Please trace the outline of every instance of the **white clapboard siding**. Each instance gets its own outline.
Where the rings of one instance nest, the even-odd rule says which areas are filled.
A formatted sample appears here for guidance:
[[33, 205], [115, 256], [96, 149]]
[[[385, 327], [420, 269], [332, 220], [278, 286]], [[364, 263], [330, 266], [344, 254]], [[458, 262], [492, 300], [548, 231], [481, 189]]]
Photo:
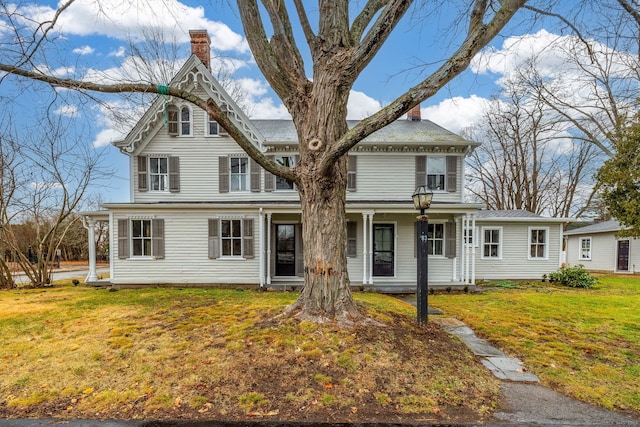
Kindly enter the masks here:
[[[615, 235], [615, 232], [598, 233], [579, 235], [569, 235], [567, 241], [567, 263], [571, 265], [583, 265], [586, 269], [596, 271], [606, 271], [613, 272], [617, 270], [617, 252], [618, 240]], [[640, 268], [640, 240], [636, 239], [629, 239], [629, 273], [636, 273]], [[580, 259], [580, 238], [591, 237], [591, 259]]]
[[[502, 259], [496, 259], [482, 258], [483, 247], [481, 239], [479, 245], [476, 249], [476, 280], [525, 279], [541, 279], [543, 275], [556, 271], [560, 265], [560, 251], [562, 226], [558, 224], [522, 223], [502, 223], [477, 221], [480, 240], [483, 233], [483, 227], [502, 227]], [[529, 259], [529, 227], [542, 228], [548, 227], [549, 232], [548, 245], [548, 259]]]
[[[229, 136], [204, 137], [205, 116], [204, 112], [194, 107], [193, 118], [193, 131], [191, 136], [170, 136], [163, 126], [140, 154], [144, 156], [179, 156], [180, 172], [180, 192], [138, 191], [138, 161], [132, 161], [134, 184], [133, 202], [160, 202], [209, 201], [237, 200], [242, 201], [261, 201], [272, 200], [295, 201], [299, 200], [297, 191], [281, 191], [265, 192], [265, 178], [271, 175], [261, 170], [261, 192], [242, 192], [220, 193], [218, 189], [218, 157], [233, 155], [246, 155]], [[415, 153], [390, 153], [384, 152], [360, 153], [353, 154], [357, 157], [356, 190], [347, 193], [347, 200], [408, 200], [415, 189]], [[437, 192], [434, 196], [435, 202], [461, 202], [463, 182], [463, 157], [459, 155], [456, 192]], [[297, 154], [293, 152], [284, 154]]]
[[[118, 235], [117, 220], [123, 218], [152, 216], [158, 219], [164, 219], [165, 258], [156, 260], [148, 259], [118, 259], [117, 250], [113, 250], [113, 276], [110, 280], [115, 284], [259, 284], [258, 235], [258, 215], [253, 216], [245, 212], [226, 212], [222, 215], [236, 216], [254, 219], [254, 247], [255, 259], [208, 259], [208, 219], [222, 214], [204, 210], [162, 210], [156, 211], [139, 209], [135, 211], [118, 211], [113, 214], [114, 236]], [[117, 248], [117, 239], [112, 239], [112, 247]]]

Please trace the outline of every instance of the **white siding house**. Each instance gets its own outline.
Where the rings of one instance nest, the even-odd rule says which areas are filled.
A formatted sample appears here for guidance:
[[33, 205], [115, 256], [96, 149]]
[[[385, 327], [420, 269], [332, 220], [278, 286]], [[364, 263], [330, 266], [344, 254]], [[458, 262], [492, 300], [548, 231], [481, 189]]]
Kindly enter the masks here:
[[[125, 139], [114, 144], [130, 159], [131, 201], [104, 205], [105, 211], [84, 215], [88, 229], [95, 220], [108, 218], [111, 232], [111, 284], [144, 286], [165, 284], [198, 285], [220, 284], [270, 286], [302, 284], [303, 268], [299, 195], [291, 182], [275, 177], [258, 166], [204, 111], [177, 99], [158, 97]], [[429, 283], [462, 285], [473, 283], [476, 279], [537, 278], [559, 268], [563, 219], [551, 219], [517, 211], [481, 211], [482, 205], [465, 202], [464, 185], [465, 158], [480, 144], [460, 137], [427, 120], [421, 120], [418, 107], [409, 120], [399, 120], [371, 135], [350, 151], [346, 209], [348, 270], [352, 284], [394, 291], [415, 290], [416, 271], [415, 242], [416, 211], [410, 198], [417, 185], [428, 185], [435, 194], [429, 211]], [[205, 65], [209, 59], [192, 55], [169, 85], [195, 91], [201, 97], [226, 106], [228, 116], [248, 135], [256, 147], [282, 164], [293, 165], [297, 162], [297, 135], [291, 120], [249, 120], [217, 82]]]
[[566, 243], [567, 263], [573, 265], [583, 265], [587, 270], [594, 271], [635, 274], [640, 267], [640, 240], [631, 238], [618, 238], [616, 234], [622, 229], [618, 221], [610, 220], [597, 223], [565, 232]]

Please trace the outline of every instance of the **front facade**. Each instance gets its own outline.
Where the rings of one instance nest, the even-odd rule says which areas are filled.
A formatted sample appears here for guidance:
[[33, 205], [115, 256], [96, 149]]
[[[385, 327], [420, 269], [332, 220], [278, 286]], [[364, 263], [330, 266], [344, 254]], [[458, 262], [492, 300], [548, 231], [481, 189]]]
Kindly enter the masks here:
[[586, 269], [591, 271], [610, 272], [626, 274], [635, 274], [640, 266], [640, 240], [632, 238], [617, 238], [617, 233], [622, 229], [618, 221], [612, 220], [594, 223], [590, 225], [565, 232], [566, 244], [567, 262], [572, 265], [583, 265]]
[[[106, 204], [111, 233], [111, 284], [135, 286], [171, 284], [190, 285], [230, 284], [269, 287], [302, 285], [303, 275], [300, 206], [295, 185], [260, 168], [204, 111], [180, 100], [158, 98], [123, 142], [115, 145], [130, 158], [131, 202]], [[531, 214], [480, 211], [481, 205], [464, 203], [464, 159], [477, 145], [419, 117], [419, 107], [405, 120], [399, 120], [365, 139], [349, 153], [349, 170], [347, 194], [347, 250], [349, 275], [353, 285], [396, 291], [415, 290], [416, 271], [415, 238], [416, 211], [410, 198], [417, 185], [428, 185], [435, 194], [429, 211], [429, 283], [469, 285], [477, 279], [532, 278], [556, 270], [559, 265], [562, 220], [542, 218]], [[229, 115], [260, 150], [284, 165], [295, 166], [297, 159], [297, 136], [291, 120], [249, 120], [214, 79], [199, 57], [193, 54], [171, 84], [194, 90], [201, 97], [226, 106]]]

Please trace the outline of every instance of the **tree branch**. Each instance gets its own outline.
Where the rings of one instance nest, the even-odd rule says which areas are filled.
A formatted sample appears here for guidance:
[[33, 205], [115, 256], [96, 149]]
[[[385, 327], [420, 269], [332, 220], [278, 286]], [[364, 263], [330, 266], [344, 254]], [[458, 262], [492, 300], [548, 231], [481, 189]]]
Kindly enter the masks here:
[[[287, 179], [297, 182], [298, 178], [295, 169], [283, 166], [265, 156], [226, 115], [215, 102], [209, 102], [188, 91], [169, 86], [163, 94], [171, 96], [188, 101], [210, 114], [229, 134], [248, 155], [269, 172]], [[0, 63], [0, 71], [43, 82], [55, 86], [81, 91], [91, 91], [105, 93], [120, 93], [124, 92], [153, 93], [160, 94], [159, 86], [143, 83], [136, 83], [108, 85], [69, 79], [64, 79], [35, 72]]]
[[317, 38], [313, 32], [303, 5], [302, 0], [294, 0], [294, 2], [302, 28], [309, 46], [313, 50], [317, 42]]
[[437, 70], [423, 81], [406, 92], [375, 114], [364, 119], [345, 133], [339, 141], [329, 150], [325, 154], [319, 167], [320, 173], [327, 173], [335, 162], [363, 139], [402, 116], [408, 110], [433, 95], [441, 88], [467, 68], [473, 58], [491, 39], [495, 37], [518, 10], [525, 4], [526, 0], [506, 0], [501, 2], [501, 6], [489, 23], [470, 29], [466, 38], [456, 52]]
[[354, 20], [351, 26], [351, 37], [354, 44], [359, 43], [363, 33], [370, 24], [373, 18], [388, 2], [388, 0], [369, 0], [368, 2], [360, 13]]

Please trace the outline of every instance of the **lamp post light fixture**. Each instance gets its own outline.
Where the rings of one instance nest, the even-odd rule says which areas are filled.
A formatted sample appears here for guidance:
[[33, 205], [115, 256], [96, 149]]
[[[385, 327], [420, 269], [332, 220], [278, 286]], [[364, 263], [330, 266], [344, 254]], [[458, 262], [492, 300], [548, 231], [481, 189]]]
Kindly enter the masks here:
[[433, 197], [433, 192], [426, 186], [418, 186], [412, 196], [415, 208], [421, 212], [417, 219], [416, 235], [417, 249], [417, 320], [418, 324], [427, 324], [428, 298], [428, 218], [424, 212], [430, 207]]

